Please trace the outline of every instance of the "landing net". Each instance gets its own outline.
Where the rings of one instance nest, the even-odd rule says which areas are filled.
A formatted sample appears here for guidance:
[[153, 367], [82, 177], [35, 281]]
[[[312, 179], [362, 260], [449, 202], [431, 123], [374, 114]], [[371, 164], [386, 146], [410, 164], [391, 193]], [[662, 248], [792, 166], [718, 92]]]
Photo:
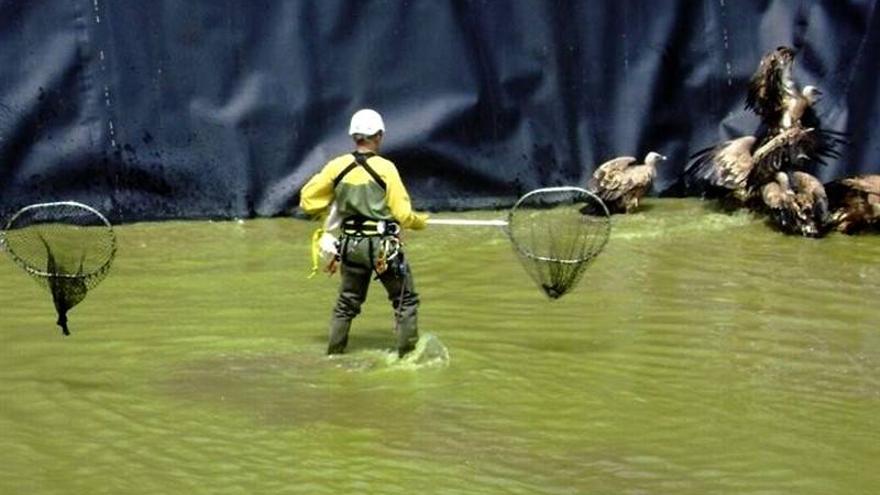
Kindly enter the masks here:
[[549, 298], [556, 299], [573, 289], [578, 283], [589, 265], [603, 249], [609, 238], [611, 226], [608, 209], [598, 197], [586, 190], [574, 187], [554, 187], [534, 190], [520, 198], [509, 213], [506, 229], [521, 263], [531, 277]]
[[27, 206], [13, 215], [0, 234], [0, 241], [14, 262], [51, 293], [58, 316], [58, 324], [65, 335], [69, 335], [66, 313], [83, 300], [88, 291], [96, 287], [108, 274], [116, 252], [116, 240], [111, 224], [100, 212], [86, 205], [74, 202], [54, 202]]

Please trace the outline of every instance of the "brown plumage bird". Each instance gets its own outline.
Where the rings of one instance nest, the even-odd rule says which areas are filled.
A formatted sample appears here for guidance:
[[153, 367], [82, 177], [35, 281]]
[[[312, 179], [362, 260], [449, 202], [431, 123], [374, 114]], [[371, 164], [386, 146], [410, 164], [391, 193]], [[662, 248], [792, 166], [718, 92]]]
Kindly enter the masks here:
[[760, 184], [771, 180], [778, 169], [800, 169], [813, 162], [824, 163], [824, 159], [840, 157], [838, 148], [846, 143], [845, 135], [839, 132], [822, 128], [815, 107], [822, 93], [817, 87], [808, 85], [801, 90], [792, 76], [795, 54], [794, 50], [788, 47], [782, 46], [764, 56], [749, 83], [745, 107], [761, 117], [762, 127], [757, 134], [758, 147], [774, 138], [780, 133], [795, 128], [808, 129], [812, 131], [790, 145], [788, 152], [778, 155], [781, 166], [771, 170], [767, 176], [762, 177]]
[[802, 235], [813, 237], [823, 236], [827, 233], [826, 226], [828, 222], [829, 204], [826, 191], [822, 183], [814, 176], [806, 172], [796, 171], [790, 174], [792, 187], [795, 193], [795, 201], [798, 208], [799, 228]]
[[[796, 125], [803, 125], [802, 121], [805, 117], [809, 117], [810, 113], [814, 106], [820, 99], [822, 93], [816, 86], [807, 85], [799, 92], [795, 86], [785, 88], [786, 92], [783, 98], [783, 112], [779, 124], [780, 129], [788, 129]], [[808, 125], [814, 125], [814, 122], [809, 122]]]
[[762, 122], [769, 128], [769, 134], [801, 124], [801, 119], [818, 100], [822, 94], [818, 87], [807, 85], [801, 91], [791, 75], [796, 54], [791, 48], [782, 46], [764, 56], [761, 61], [758, 69], [750, 80], [745, 107], [753, 111], [762, 118]]
[[837, 180], [825, 185], [829, 198], [831, 212], [829, 222], [836, 230], [849, 234], [856, 233], [871, 227], [880, 226], [880, 175], [861, 175]]
[[692, 161], [685, 171], [685, 177], [690, 187], [697, 186], [705, 192], [709, 190], [717, 190], [719, 195], [729, 194], [735, 199], [744, 203], [748, 198], [749, 194], [746, 181], [754, 165], [752, 150], [757, 140], [756, 136], [744, 136], [703, 149], [692, 155]]
[[826, 228], [828, 215], [828, 200], [823, 186], [816, 178], [809, 174], [802, 172], [785, 173], [780, 171], [776, 175], [774, 180], [764, 185], [761, 189], [761, 195], [763, 202], [772, 221], [785, 233], [813, 237], [820, 237], [827, 232]]
[[744, 204], [756, 196], [763, 185], [774, 180], [777, 174], [790, 160], [789, 154], [799, 149], [804, 141], [810, 139], [811, 130], [795, 127], [781, 132], [755, 149], [759, 137], [753, 136], [745, 136], [714, 145], [694, 153], [691, 157], [692, 161], [685, 170], [685, 180], [689, 188], [703, 190], [704, 194], [716, 196], [728, 196], [740, 203]]
[[778, 126], [785, 110], [785, 97], [795, 86], [791, 75], [795, 54], [793, 48], [781, 46], [763, 57], [760, 62], [758, 68], [749, 81], [746, 103], [745, 107], [757, 114], [768, 128], [774, 128]]
[[773, 181], [769, 182], [762, 186], [761, 191], [761, 197], [764, 205], [772, 221], [783, 231], [790, 231], [795, 221], [793, 216], [796, 209], [795, 198], [795, 194], [790, 185], [788, 175], [779, 171]]
[[603, 163], [593, 174], [588, 186], [589, 190], [601, 198], [605, 203], [611, 213], [631, 212], [638, 208], [639, 201], [651, 188], [656, 172], [656, 165], [667, 158], [653, 151], [647, 154], [644, 160], [644, 164], [638, 164], [636, 158], [629, 156], [619, 157]]

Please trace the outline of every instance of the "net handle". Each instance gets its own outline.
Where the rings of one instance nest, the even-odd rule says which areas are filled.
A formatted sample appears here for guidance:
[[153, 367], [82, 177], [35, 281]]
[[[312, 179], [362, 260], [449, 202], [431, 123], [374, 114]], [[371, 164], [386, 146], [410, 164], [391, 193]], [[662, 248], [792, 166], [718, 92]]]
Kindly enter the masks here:
[[461, 219], [437, 219], [429, 218], [426, 222], [430, 225], [466, 226], [475, 226], [504, 227], [508, 226], [508, 222], [504, 220], [483, 220]]
[[[533, 195], [544, 193], [575, 191], [590, 197], [601, 206], [604, 216], [609, 217], [610, 212], [602, 199], [595, 194], [587, 190], [581, 188], [570, 186], [559, 186], [553, 187], [541, 188], [533, 190], [520, 197], [509, 211], [507, 216], [510, 218], [515, 210], [526, 200]], [[467, 219], [439, 219], [429, 218], [426, 222], [430, 225], [464, 226], [493, 227], [505, 227], [509, 226], [509, 220]]]

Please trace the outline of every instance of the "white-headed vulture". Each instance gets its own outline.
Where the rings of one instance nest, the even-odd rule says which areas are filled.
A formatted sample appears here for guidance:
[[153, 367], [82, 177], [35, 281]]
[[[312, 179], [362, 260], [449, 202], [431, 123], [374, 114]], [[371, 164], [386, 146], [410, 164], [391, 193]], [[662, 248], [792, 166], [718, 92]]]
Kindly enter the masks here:
[[647, 154], [644, 160], [644, 164], [638, 164], [636, 158], [629, 156], [620, 157], [607, 161], [597, 168], [593, 174], [588, 186], [589, 190], [601, 198], [612, 213], [631, 212], [637, 208], [640, 200], [651, 188], [656, 172], [656, 165], [667, 158], [653, 151]]

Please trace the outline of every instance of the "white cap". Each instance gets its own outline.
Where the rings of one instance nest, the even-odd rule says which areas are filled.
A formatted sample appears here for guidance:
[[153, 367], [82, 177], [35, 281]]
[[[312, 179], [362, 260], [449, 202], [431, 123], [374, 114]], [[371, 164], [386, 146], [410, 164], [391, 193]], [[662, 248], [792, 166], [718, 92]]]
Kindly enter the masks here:
[[380, 114], [374, 110], [370, 109], [360, 109], [352, 116], [349, 131], [349, 135], [360, 134], [366, 136], [371, 136], [381, 131], [385, 130], [384, 122]]

